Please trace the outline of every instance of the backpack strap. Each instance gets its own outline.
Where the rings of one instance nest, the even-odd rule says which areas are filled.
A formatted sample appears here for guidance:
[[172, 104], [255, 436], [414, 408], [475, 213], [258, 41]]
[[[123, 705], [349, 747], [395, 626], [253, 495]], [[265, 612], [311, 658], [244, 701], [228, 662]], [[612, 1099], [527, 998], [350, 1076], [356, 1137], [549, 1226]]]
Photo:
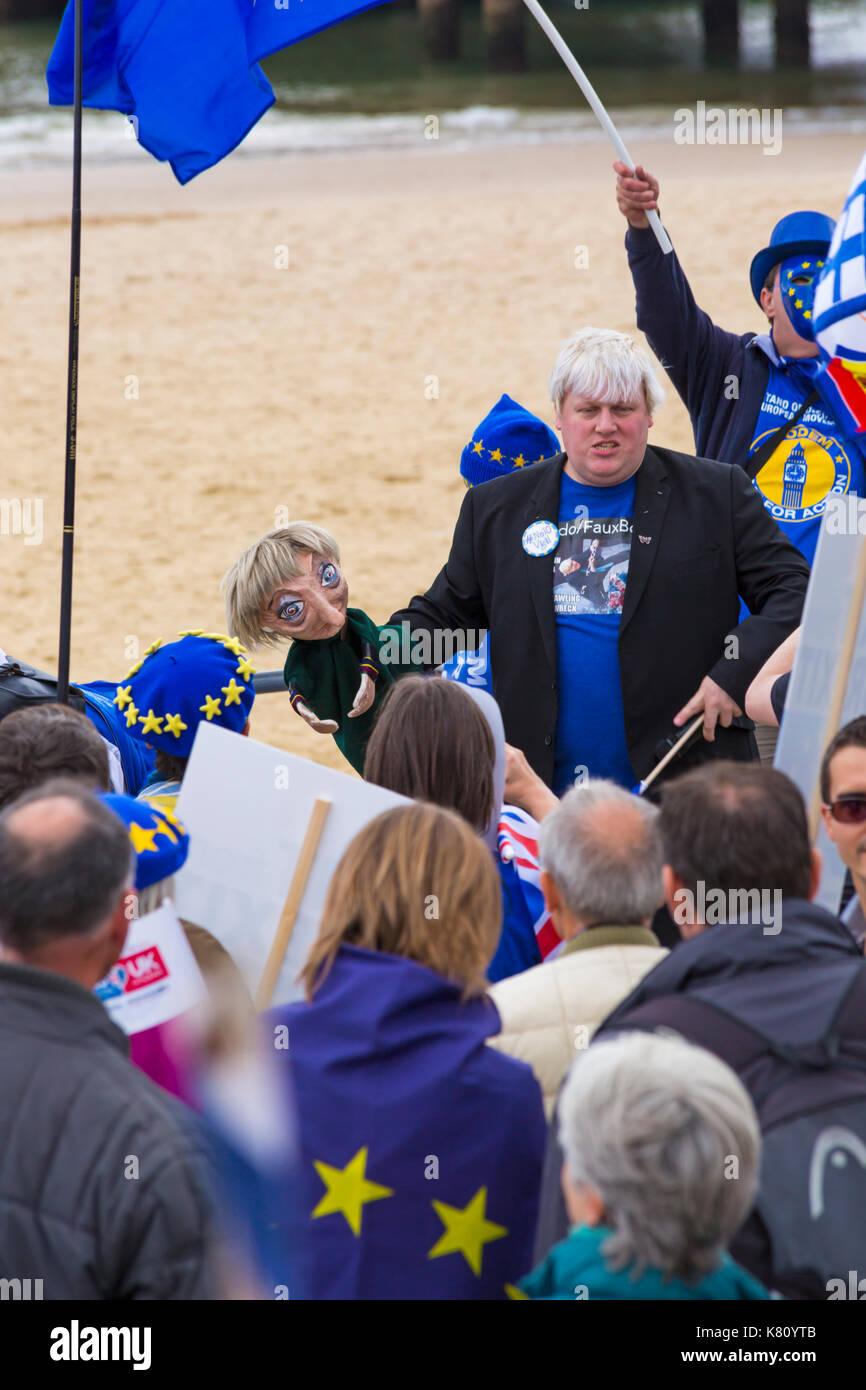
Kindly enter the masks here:
[[667, 995], [662, 1000], [652, 1000], [629, 1012], [624, 1019], [629, 1028], [662, 1032], [666, 1030], [683, 1034], [687, 1039], [713, 1052], [739, 1074], [773, 1045], [764, 1035], [710, 1002], [683, 994]]

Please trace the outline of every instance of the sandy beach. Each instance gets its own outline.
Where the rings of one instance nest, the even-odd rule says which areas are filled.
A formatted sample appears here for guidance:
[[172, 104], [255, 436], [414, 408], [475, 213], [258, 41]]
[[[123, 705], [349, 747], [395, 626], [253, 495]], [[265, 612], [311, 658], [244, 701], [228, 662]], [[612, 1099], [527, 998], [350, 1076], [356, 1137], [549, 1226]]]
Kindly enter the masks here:
[[[552, 421], [545, 381], [562, 337], [587, 323], [633, 331], [634, 305], [608, 147], [600, 143], [455, 153], [419, 138], [418, 153], [267, 160], [233, 158], [181, 189], [168, 168], [144, 157], [134, 165], [85, 169], [77, 530], [72, 672], [75, 679], [119, 678], [153, 639], [171, 640], [183, 627], [225, 630], [219, 579], [242, 547], [287, 516], [314, 520], [333, 531], [341, 545], [353, 602], [381, 621], [429, 583], [445, 559], [463, 490], [457, 469], [462, 444], [503, 390]], [[3, 499], [43, 499], [43, 539], [0, 535], [0, 648], [52, 670], [56, 667], [66, 383], [69, 175], [4, 172], [0, 181], [0, 273], [4, 287], [0, 374]], [[800, 205], [838, 214], [864, 142], [852, 135], [786, 138], [780, 155], [768, 158], [758, 146], [700, 148], [658, 142], [633, 152], [661, 179], [663, 216], [698, 299], [718, 323], [740, 332], [763, 327], [746, 282], [749, 261], [780, 216]], [[345, 769], [332, 741], [308, 731], [281, 696], [261, 696], [252, 714], [254, 736]], [[693, 441], [684, 409], [670, 389], [649, 440], [688, 450]], [[259, 669], [282, 665], [281, 654], [261, 652]], [[575, 247], [587, 247], [589, 267], [575, 269]]]

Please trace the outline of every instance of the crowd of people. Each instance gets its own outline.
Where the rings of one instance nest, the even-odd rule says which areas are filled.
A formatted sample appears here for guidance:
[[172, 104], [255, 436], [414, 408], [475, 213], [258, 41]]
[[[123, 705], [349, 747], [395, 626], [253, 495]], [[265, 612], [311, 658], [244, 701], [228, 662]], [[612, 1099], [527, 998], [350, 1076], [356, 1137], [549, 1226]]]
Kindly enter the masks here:
[[[866, 717], [840, 728], [826, 749], [820, 780], [823, 820], [850, 874], [852, 893], [841, 918], [815, 905], [822, 870], [799, 789], [771, 764], [773, 726], [781, 716], [821, 510], [807, 480], [776, 504], [775, 482], [790, 473], [791, 440], [777, 428], [810, 398], [810, 344], [791, 324], [780, 288], [792, 258], [819, 258], [833, 225], [813, 212], [784, 218], [752, 265], [751, 285], [771, 324], [767, 339], [723, 333], [697, 307], [674, 254], [663, 259], [645, 224], [659, 188], [646, 172], [617, 170], [641, 325], [691, 411], [700, 458], [646, 443], [662, 394], [650, 357], [626, 334], [587, 328], [565, 342], [550, 377], [557, 436], [505, 395], [485, 417], [460, 460], [467, 488], [447, 562], [430, 586], [380, 628], [349, 601], [337, 541], [318, 525], [298, 522], [259, 540], [226, 575], [228, 635], [193, 630], [154, 644], [122, 680], [81, 687], [72, 706], [47, 700], [0, 714], [0, 1240], [4, 1279], [41, 1279], [50, 1299], [824, 1299], [858, 1265], [866, 1234]], [[135, 921], [169, 903], [191, 839], [175, 810], [198, 729], [206, 722], [254, 738], [255, 674], [244, 644], [293, 640], [285, 674], [293, 708], [316, 732], [331, 735], [364, 779], [405, 799], [364, 825], [336, 865], [301, 979], [304, 997], [257, 1013], [241, 971], [204, 921], [181, 923], [203, 994], [175, 1031], [153, 1027], [127, 1037], [105, 1011], [103, 991]], [[388, 660], [385, 642], [394, 633], [484, 632], [482, 646], [449, 657]], [[700, 715], [701, 731], [646, 797], [635, 792], [685, 725]], [[796, 447], [810, 447], [807, 404]], [[724, 391], [731, 371], [743, 378], [738, 396]], [[823, 437], [835, 426], [812, 409]]]

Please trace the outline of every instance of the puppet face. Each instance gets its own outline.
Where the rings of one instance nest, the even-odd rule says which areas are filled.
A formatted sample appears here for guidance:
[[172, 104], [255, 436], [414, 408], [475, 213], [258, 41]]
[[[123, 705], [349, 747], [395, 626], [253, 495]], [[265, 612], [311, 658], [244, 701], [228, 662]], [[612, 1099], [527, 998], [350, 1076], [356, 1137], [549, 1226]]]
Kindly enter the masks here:
[[307, 553], [299, 557], [305, 572], [301, 575], [288, 581], [273, 592], [262, 613], [262, 627], [290, 638], [300, 638], [306, 640], [324, 640], [338, 635], [345, 625], [348, 594], [347, 582], [336, 564], [321, 554]]

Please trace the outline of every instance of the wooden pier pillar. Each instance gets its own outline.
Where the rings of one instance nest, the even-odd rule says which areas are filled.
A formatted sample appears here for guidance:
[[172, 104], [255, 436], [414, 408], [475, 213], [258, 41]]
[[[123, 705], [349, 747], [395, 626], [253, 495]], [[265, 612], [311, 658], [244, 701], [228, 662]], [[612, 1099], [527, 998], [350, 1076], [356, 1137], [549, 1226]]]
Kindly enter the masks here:
[[777, 66], [789, 65], [809, 67], [810, 58], [809, 0], [775, 0], [775, 23], [776, 57]]
[[521, 71], [527, 68], [526, 11], [522, 0], [481, 0], [482, 23], [486, 42], [487, 66], [490, 71]]
[[738, 66], [740, 58], [739, 12], [739, 0], [702, 0], [702, 15], [704, 35], [704, 59], [707, 66], [727, 65]]
[[460, 50], [460, 0], [418, 0], [418, 15], [424, 51], [429, 60], [436, 62], [451, 62], [458, 59]]

